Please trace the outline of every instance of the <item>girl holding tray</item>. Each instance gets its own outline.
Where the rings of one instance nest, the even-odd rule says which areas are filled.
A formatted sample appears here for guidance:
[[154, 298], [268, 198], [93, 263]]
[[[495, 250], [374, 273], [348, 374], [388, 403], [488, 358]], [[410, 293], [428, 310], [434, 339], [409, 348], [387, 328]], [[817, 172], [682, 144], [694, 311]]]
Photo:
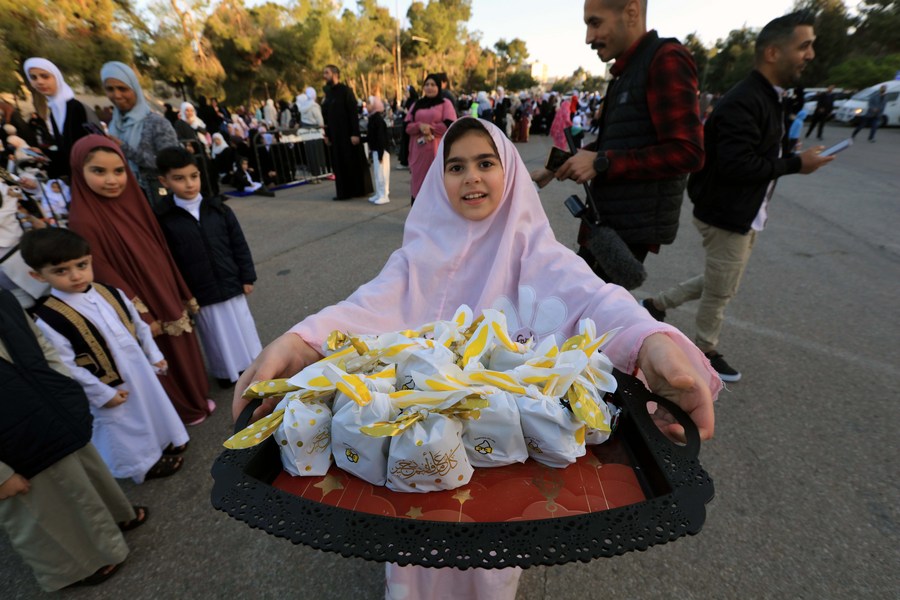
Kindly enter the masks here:
[[[450, 126], [406, 222], [402, 247], [393, 253], [379, 275], [343, 301], [303, 320], [266, 347], [237, 383], [233, 406], [235, 419], [247, 404], [240, 393], [255, 381], [291, 376], [322, 357], [318, 350], [333, 330], [373, 335], [415, 327], [431, 321], [450, 319], [458, 306], [465, 303], [477, 313], [486, 307], [504, 310], [513, 339], [554, 335], [559, 343], [576, 332], [579, 320], [591, 317], [600, 331], [622, 328], [603, 350], [616, 367], [625, 372], [641, 371], [651, 390], [679, 404], [697, 424], [702, 440], [712, 437], [714, 425], [713, 400], [723, 385], [701, 352], [678, 330], [652, 318], [625, 289], [599, 280], [582, 260], [556, 240], [527, 169], [512, 143], [492, 123], [466, 117]], [[408, 567], [387, 564], [386, 597], [427, 599], [451, 593], [454, 598], [514, 599], [521, 570], [516, 567], [498, 570]], [[267, 400], [254, 415], [256, 419], [272, 411], [276, 400]], [[669, 424], [669, 433], [679, 435], [680, 426]]]

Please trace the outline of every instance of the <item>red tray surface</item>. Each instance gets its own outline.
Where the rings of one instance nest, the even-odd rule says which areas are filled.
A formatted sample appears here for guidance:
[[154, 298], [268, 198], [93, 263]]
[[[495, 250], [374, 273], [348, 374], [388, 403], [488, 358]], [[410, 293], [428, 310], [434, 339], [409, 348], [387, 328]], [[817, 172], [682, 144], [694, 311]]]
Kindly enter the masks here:
[[476, 468], [471, 481], [466, 485], [453, 490], [425, 493], [406, 493], [394, 492], [385, 487], [374, 486], [345, 472], [333, 465], [325, 476], [296, 477], [282, 471], [271, 484], [278, 489], [317, 502], [350, 510], [392, 517], [451, 522], [501, 522], [549, 519], [602, 511], [645, 501], [646, 497], [624, 451], [614, 439], [604, 445], [588, 447], [587, 454], [565, 469], [553, 469], [530, 459], [524, 463], [497, 468]]

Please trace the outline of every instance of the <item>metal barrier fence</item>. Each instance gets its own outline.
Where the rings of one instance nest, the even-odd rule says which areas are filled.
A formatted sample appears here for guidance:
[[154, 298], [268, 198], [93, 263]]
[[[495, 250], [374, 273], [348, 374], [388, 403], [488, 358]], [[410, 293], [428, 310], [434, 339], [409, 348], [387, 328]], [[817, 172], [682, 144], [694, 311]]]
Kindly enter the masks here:
[[299, 128], [255, 133], [251, 140], [253, 159], [261, 181], [267, 185], [275, 185], [279, 186], [318, 180], [326, 177], [332, 174], [330, 157], [321, 134], [317, 129]]

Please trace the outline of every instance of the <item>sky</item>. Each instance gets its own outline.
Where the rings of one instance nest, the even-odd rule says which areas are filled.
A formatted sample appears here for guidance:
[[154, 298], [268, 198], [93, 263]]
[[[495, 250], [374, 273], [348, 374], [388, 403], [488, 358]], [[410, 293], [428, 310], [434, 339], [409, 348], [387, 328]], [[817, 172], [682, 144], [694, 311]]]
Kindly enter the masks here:
[[[593, 51], [584, 44], [583, 1], [576, 0], [472, 0], [472, 16], [468, 23], [468, 29], [482, 31], [482, 46], [491, 46], [502, 37], [508, 40], [518, 37], [526, 42], [530, 61], [537, 60], [547, 64], [550, 76], [570, 76], [579, 66], [595, 76], [604, 73], [606, 68]], [[759, 29], [772, 19], [790, 12], [795, 0], [753, 0], [749, 2], [738, 0], [648, 0], [648, 27], [657, 30], [661, 36], [683, 38], [689, 33], [696, 32], [703, 43], [710, 47], [718, 39], [727, 37], [729, 31], [746, 26]], [[396, 17], [396, 10], [405, 15], [412, 0], [378, 0], [378, 4], [388, 8]], [[355, 0], [344, 0], [344, 7], [355, 9]]]

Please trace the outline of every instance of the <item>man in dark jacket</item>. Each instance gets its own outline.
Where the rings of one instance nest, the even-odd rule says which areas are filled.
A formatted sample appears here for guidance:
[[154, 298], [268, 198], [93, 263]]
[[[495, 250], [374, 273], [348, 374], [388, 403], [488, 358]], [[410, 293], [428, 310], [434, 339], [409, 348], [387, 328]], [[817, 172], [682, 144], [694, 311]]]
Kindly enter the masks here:
[[830, 85], [826, 91], [816, 96], [817, 103], [810, 121], [809, 127], [805, 137], [808, 138], [816, 126], [818, 126], [817, 139], [822, 141], [823, 137], [823, 129], [825, 124], [830, 118], [834, 109], [835, 98], [834, 89], [835, 85]]
[[[591, 194], [597, 206], [600, 222], [615, 230], [638, 260], [643, 262], [649, 252], [658, 252], [660, 244], [671, 244], [675, 239], [687, 175], [703, 165], [702, 127], [698, 111], [698, 81], [696, 67], [690, 52], [676, 40], [660, 38], [655, 31], [647, 31], [646, 0], [585, 0], [584, 19], [587, 28], [586, 41], [604, 62], [616, 60], [610, 71], [614, 78], [608, 87], [598, 139], [566, 162], [556, 173], [557, 179], [572, 179], [579, 183], [590, 181]], [[591, 255], [582, 248], [580, 254], [604, 280], [619, 284], [599, 268]], [[582, 230], [580, 242], [590, 232]]]
[[781, 156], [781, 143], [784, 137], [781, 90], [796, 82], [814, 56], [813, 43], [815, 39], [812, 16], [804, 12], [796, 12], [772, 21], [763, 28], [756, 40], [755, 69], [723, 97], [706, 123], [704, 132], [706, 159], [703, 169], [689, 178], [688, 192], [694, 204], [694, 223], [702, 235], [705, 255], [705, 272], [643, 302], [644, 306], [659, 320], [664, 320], [666, 310], [689, 300], [700, 299], [696, 320], [695, 344], [704, 351], [723, 381], [737, 382], [742, 374], [726, 363], [717, 348], [726, 306], [736, 292], [751, 252], [757, 232], [763, 230], [767, 217], [767, 208], [778, 176], [797, 173], [810, 174], [834, 158], [819, 156], [823, 146], [812, 148], [798, 155]]

